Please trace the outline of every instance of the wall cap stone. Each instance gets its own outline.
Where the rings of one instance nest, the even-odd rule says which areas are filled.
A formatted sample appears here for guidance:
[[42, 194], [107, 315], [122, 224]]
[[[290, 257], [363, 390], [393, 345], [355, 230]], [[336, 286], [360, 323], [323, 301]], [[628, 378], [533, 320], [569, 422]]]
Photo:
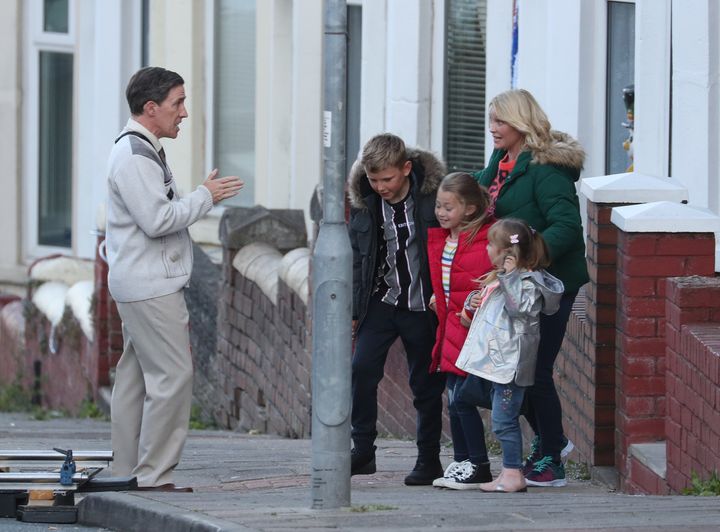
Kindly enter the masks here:
[[233, 267], [242, 275], [246, 278], [254, 282], [260, 287], [263, 292], [273, 303], [277, 303], [277, 292], [278, 270], [282, 256], [278, 250], [268, 244], [257, 242], [246, 245], [241, 248], [235, 256], [232, 262]]
[[628, 453], [631, 457], [635, 457], [642, 464], [664, 480], [666, 477], [667, 464], [666, 455], [666, 443], [664, 442], [646, 443], [639, 443], [631, 444], [628, 449]]
[[273, 246], [284, 253], [293, 249], [307, 245], [307, 235], [304, 214], [302, 210], [294, 209], [268, 209], [260, 205], [252, 207], [235, 207], [225, 209], [222, 214], [219, 227], [219, 240], [225, 248], [236, 250], [255, 242], [264, 242]]
[[309, 268], [311, 253], [310, 248], [297, 248], [287, 253], [283, 258], [280, 265], [279, 276], [302, 300], [307, 306], [309, 297]]
[[634, 172], [586, 178], [581, 181], [581, 192], [586, 198], [595, 203], [642, 203], [658, 201], [669, 201], [680, 202], [689, 200], [687, 188], [668, 178], [662, 178]]
[[667, 201], [660, 201], [650, 203], [618, 207], [612, 208], [611, 222], [624, 232], [637, 232], [644, 233], [648, 232], [671, 233], [710, 233], [720, 231], [720, 217], [708, 209]]

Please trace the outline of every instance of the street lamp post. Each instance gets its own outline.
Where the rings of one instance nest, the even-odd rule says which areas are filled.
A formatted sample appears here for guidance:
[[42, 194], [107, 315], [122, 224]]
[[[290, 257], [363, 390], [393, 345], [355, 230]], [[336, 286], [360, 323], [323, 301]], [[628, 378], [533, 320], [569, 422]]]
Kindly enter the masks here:
[[344, 217], [344, 186], [346, 147], [347, 6], [345, 0], [325, 0], [324, 36], [323, 189], [323, 218], [313, 252], [312, 273], [313, 324], [312, 331], [312, 509], [326, 509], [350, 506], [350, 414], [352, 255]]

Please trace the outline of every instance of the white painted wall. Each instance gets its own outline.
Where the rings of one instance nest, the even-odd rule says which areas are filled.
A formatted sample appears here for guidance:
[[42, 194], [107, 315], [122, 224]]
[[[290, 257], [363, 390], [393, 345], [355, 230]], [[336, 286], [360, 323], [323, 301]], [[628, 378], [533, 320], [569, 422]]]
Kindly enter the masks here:
[[322, 70], [323, 13], [322, 3], [315, 0], [296, 0], [293, 10], [292, 47], [292, 113], [290, 159], [290, 180], [288, 206], [292, 208], [303, 209], [306, 216], [306, 223], [310, 228], [309, 207], [316, 185], [322, 181], [322, 160], [321, 131], [322, 127], [321, 116], [323, 99]]
[[181, 194], [190, 192], [205, 180], [210, 169], [206, 167], [205, 158], [206, 126], [204, 118], [205, 108], [205, 30], [206, 9], [203, 2], [191, 0], [153, 0], [150, 4], [150, 47], [149, 62], [151, 66], [159, 66], [178, 72], [184, 79], [187, 99], [186, 106], [189, 116], [183, 123], [177, 139], [162, 139], [168, 160]]
[[21, 0], [10, 0], [3, 3], [3, 15], [0, 19], [0, 48], [3, 52], [0, 57], [0, 138], [4, 139], [0, 146], [0, 160], [3, 170], [0, 174], [0, 227], [5, 228], [0, 233], [0, 280], [22, 281], [25, 269], [21, 265], [20, 204], [21, 206], [20, 168], [21, 110], [20, 44], [21, 40]]
[[78, 0], [78, 37], [76, 57], [77, 79], [76, 99], [77, 123], [75, 144], [76, 150], [76, 182], [74, 200], [75, 255], [87, 258], [94, 257], [96, 238], [91, 232], [96, 229], [96, 212], [106, 200], [106, 162], [116, 137], [127, 121], [130, 112], [125, 98], [125, 88], [130, 77], [140, 66], [140, 0], [107, 0], [101, 3], [90, 0]]
[[293, 13], [293, 0], [267, 0], [257, 3], [256, 94], [255, 146], [256, 154], [255, 183], [255, 203], [270, 208], [288, 208], [290, 204], [292, 111], [293, 69]]

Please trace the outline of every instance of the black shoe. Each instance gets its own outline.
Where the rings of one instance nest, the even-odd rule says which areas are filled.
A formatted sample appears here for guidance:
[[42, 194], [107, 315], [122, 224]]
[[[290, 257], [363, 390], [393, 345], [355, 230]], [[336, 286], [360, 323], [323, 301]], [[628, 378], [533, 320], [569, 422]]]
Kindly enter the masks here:
[[438, 457], [430, 459], [418, 458], [414, 468], [405, 478], [405, 485], [411, 486], [424, 485], [432, 485], [434, 480], [443, 476], [444, 471]]
[[351, 449], [351, 475], [366, 474], [374, 474], [376, 471], [376, 465], [375, 454], [376, 446], [372, 446], [372, 450], [361, 451], [356, 448]]

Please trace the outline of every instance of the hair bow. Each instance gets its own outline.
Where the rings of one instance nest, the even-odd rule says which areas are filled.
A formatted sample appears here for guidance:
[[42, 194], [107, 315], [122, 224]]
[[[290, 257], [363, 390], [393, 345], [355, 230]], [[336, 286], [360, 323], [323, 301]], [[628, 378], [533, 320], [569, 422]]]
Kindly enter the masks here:
[[517, 234], [513, 234], [509, 236], [510, 240], [510, 243], [513, 244], [518, 244], [519, 242], [519, 235]]

